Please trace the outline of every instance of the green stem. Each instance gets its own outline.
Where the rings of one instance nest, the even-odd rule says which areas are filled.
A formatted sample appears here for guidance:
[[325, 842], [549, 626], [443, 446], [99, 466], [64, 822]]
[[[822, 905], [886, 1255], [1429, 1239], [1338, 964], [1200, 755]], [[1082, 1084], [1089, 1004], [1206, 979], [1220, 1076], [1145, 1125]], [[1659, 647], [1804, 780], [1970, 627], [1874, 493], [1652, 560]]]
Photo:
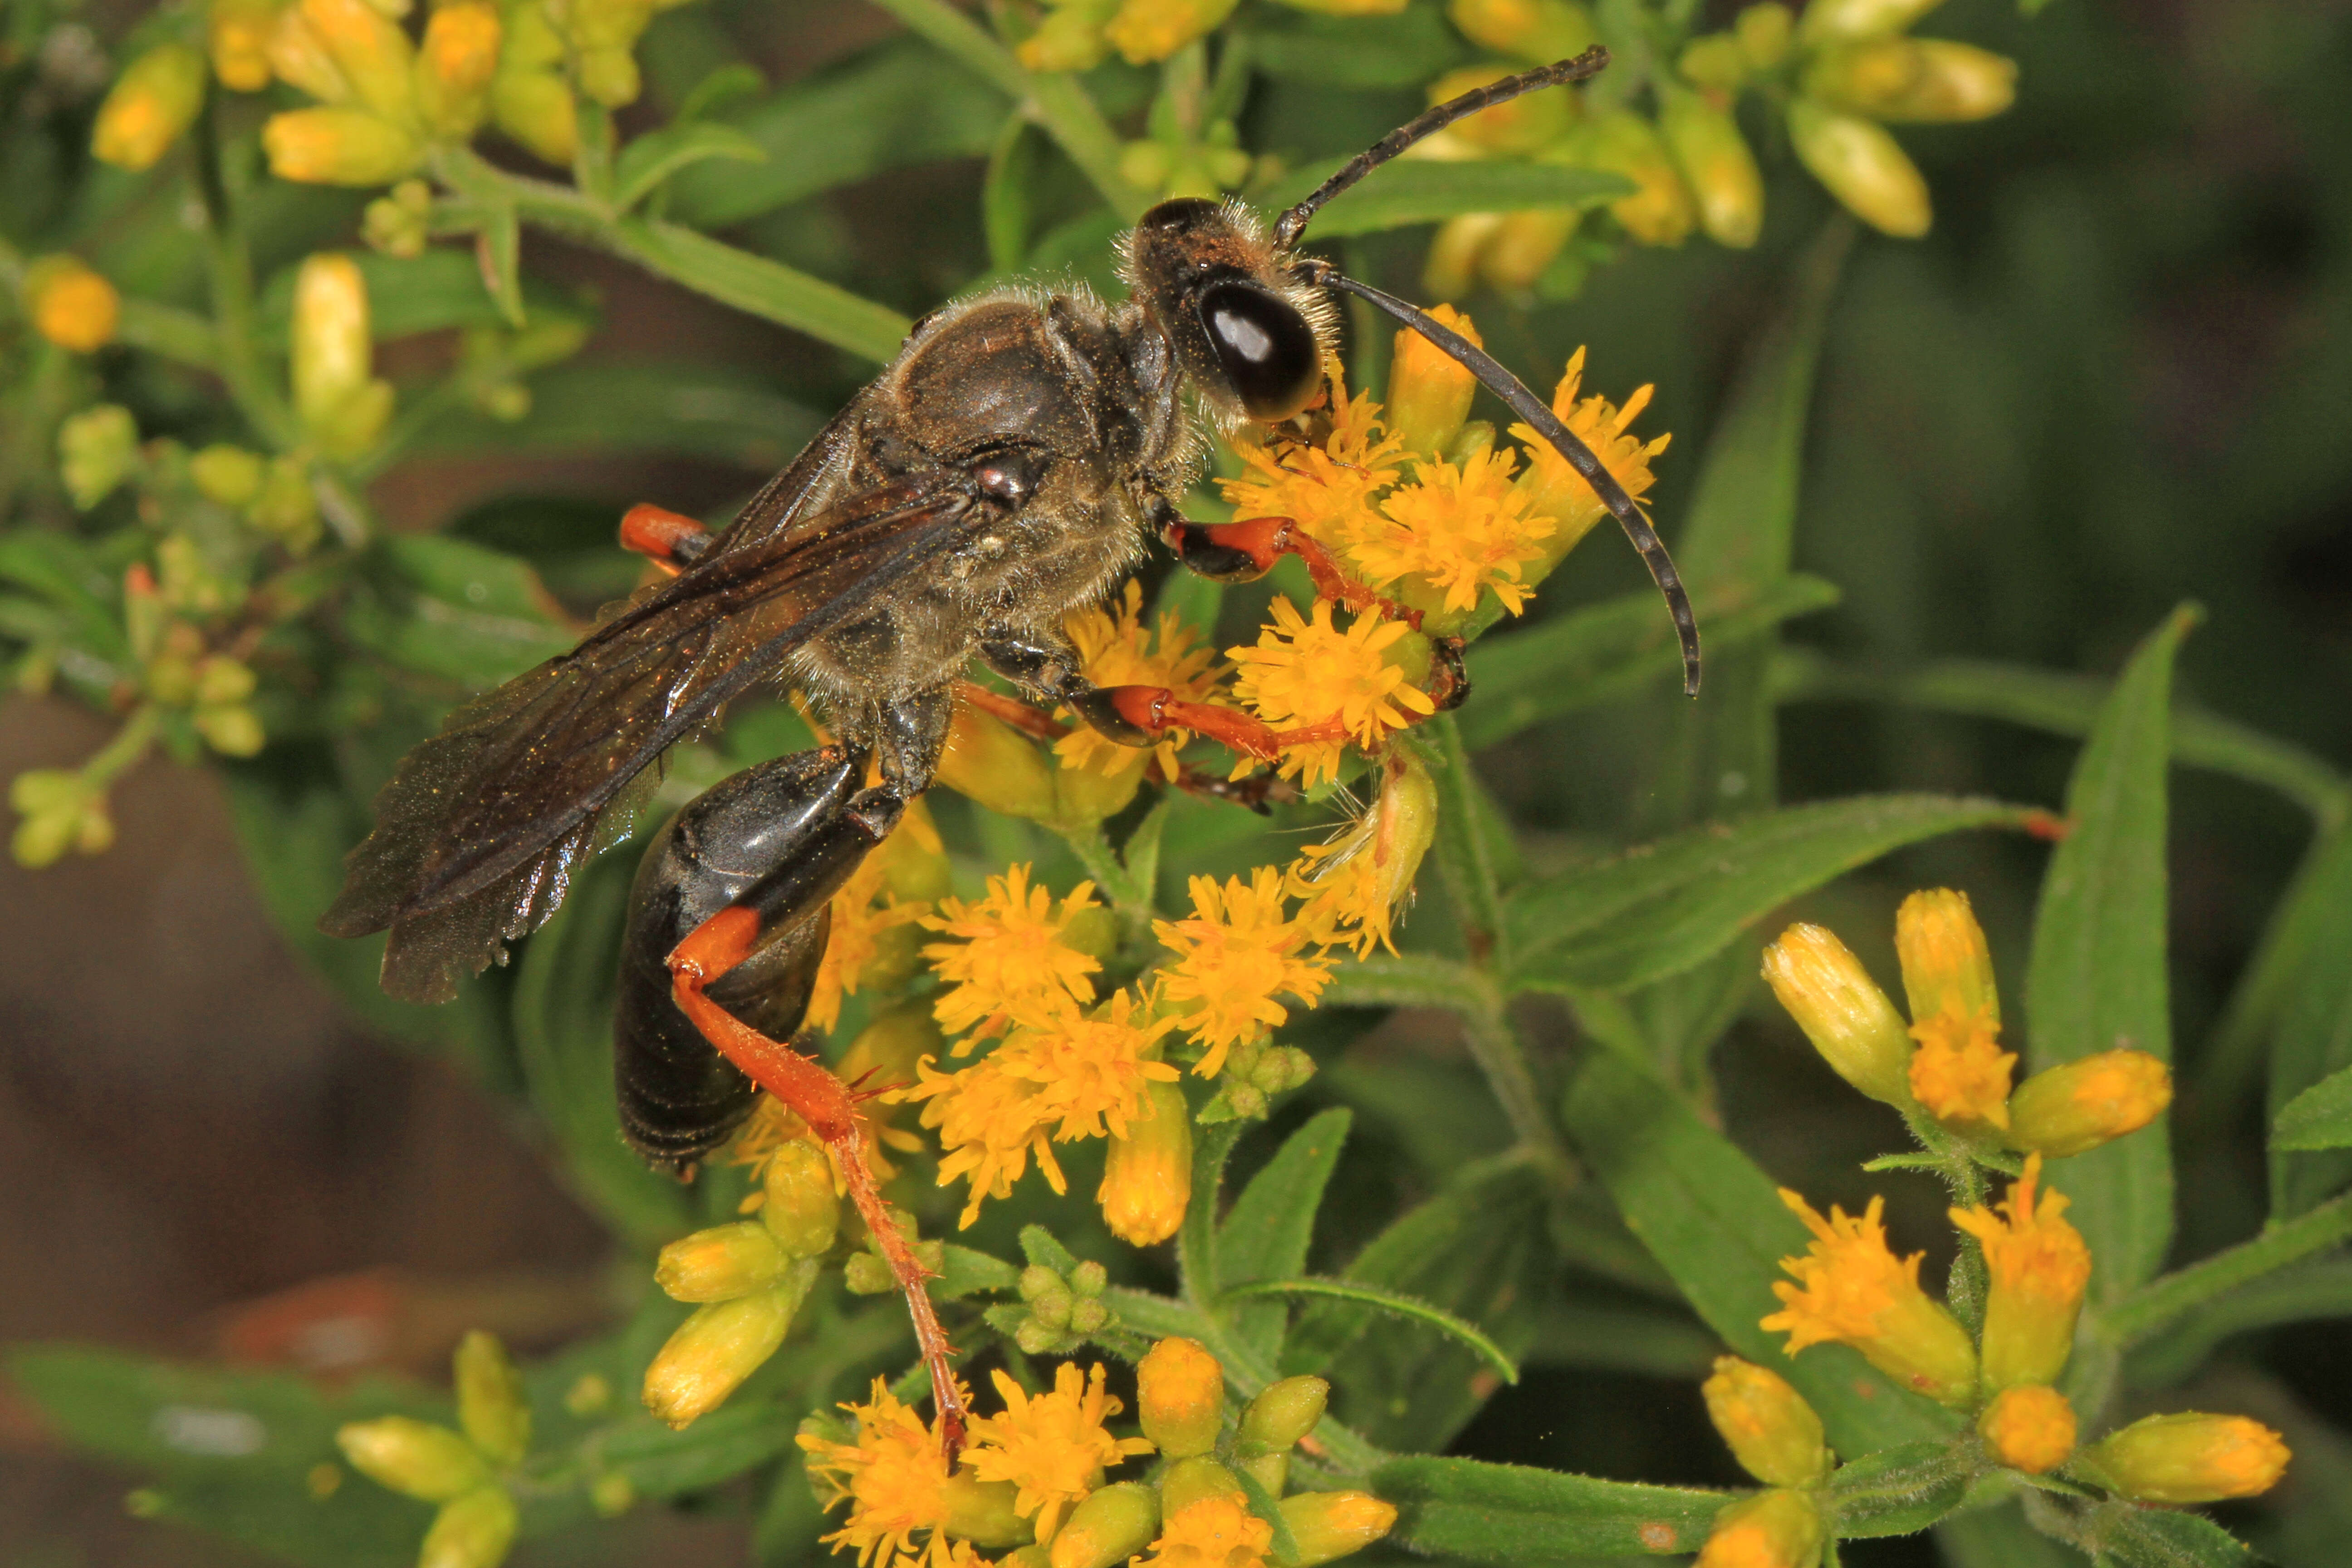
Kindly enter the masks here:
[[1142, 882], [1112, 848], [1098, 823], [1061, 830], [1061, 835], [1098, 888], [1108, 896], [1118, 921], [1122, 946], [1135, 946], [1149, 933], [1153, 914], [1153, 889]]
[[160, 711], [152, 702], [136, 708], [117, 735], [107, 745], [85, 762], [80, 771], [85, 783], [101, 791], [142, 759], [152, 745], [160, 723]]
[[199, 370], [219, 374], [218, 337], [211, 321], [194, 312], [142, 299], [127, 297], [122, 300], [116, 338], [119, 342]]
[[257, 355], [254, 328], [254, 285], [250, 255], [235, 210], [234, 195], [221, 146], [214, 101], [208, 100], [196, 128], [197, 179], [206, 219], [205, 250], [210, 284], [216, 374], [247, 421], [265, 440], [280, 450], [292, 449], [302, 438], [288, 405]]
[[1580, 1167], [1556, 1125], [1547, 1114], [1522, 1044], [1507, 1014], [1502, 998], [1496, 993], [1485, 1005], [1462, 1010], [1465, 1043], [1519, 1142], [1542, 1168], [1549, 1184], [1559, 1188], [1572, 1185], [1580, 1178]]
[[2294, 1219], [2273, 1225], [2253, 1239], [2149, 1283], [2102, 1317], [2102, 1331], [2118, 1345], [2128, 1346], [2143, 1341], [2194, 1308], [2244, 1283], [2352, 1237], [2352, 1194], [2327, 1202]]

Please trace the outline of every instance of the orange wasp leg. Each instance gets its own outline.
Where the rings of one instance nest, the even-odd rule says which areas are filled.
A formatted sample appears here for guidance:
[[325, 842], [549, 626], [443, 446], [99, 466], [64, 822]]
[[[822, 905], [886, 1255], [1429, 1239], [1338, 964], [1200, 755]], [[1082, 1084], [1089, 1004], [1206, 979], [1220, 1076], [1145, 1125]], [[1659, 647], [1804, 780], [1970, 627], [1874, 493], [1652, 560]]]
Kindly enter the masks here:
[[1318, 596], [1360, 614], [1371, 610], [1420, 630], [1422, 613], [1382, 596], [1346, 574], [1337, 555], [1286, 517], [1268, 516], [1213, 524], [1184, 521], [1168, 523], [1162, 535], [1188, 568], [1216, 580], [1253, 580], [1271, 570], [1284, 555], [1296, 555], [1305, 564]]
[[675, 575], [704, 553], [711, 539], [710, 531], [697, 520], [649, 503], [638, 503], [625, 513], [619, 527], [619, 542], [625, 550], [646, 556], [664, 571]]
[[940, 1421], [942, 1447], [950, 1473], [965, 1441], [967, 1412], [950, 1363], [953, 1352], [935, 1315], [924, 1281], [931, 1278], [892, 1218], [866, 1157], [855, 1107], [859, 1096], [818, 1061], [744, 1025], [707, 995], [704, 988], [747, 959], [756, 944], [761, 922], [756, 910], [738, 905], [722, 910], [699, 925], [667, 958], [675, 1003], [715, 1048], [803, 1120], [831, 1152], [859, 1215], [905, 1295]]

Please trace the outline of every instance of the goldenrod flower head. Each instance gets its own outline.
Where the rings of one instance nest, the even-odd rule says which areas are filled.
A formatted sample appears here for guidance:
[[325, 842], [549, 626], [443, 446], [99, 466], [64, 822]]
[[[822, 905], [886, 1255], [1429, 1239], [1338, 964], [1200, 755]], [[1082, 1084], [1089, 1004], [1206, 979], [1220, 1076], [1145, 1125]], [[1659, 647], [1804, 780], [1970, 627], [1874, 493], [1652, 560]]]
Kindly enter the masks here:
[[1999, 1026], [1981, 1014], [1970, 1017], [1947, 1011], [1919, 1019], [1909, 1032], [1920, 1043], [1908, 1068], [1909, 1088], [1920, 1105], [1940, 1121], [1963, 1127], [1980, 1125], [2007, 1127], [2014, 1054], [2000, 1050], [1994, 1035]]
[[1787, 1351], [1791, 1355], [1816, 1342], [1843, 1342], [1854, 1346], [1875, 1366], [1907, 1387], [1950, 1405], [1971, 1398], [1978, 1380], [1977, 1353], [1965, 1330], [1942, 1305], [1927, 1298], [1916, 1279], [1923, 1253], [1899, 1259], [1888, 1248], [1882, 1217], [1885, 1200], [1874, 1196], [1863, 1216], [1849, 1216], [1834, 1205], [1826, 1220], [1796, 1193], [1781, 1188], [1780, 1198], [1815, 1236], [1806, 1256], [1782, 1258], [1781, 1266], [1798, 1283], [1778, 1282], [1772, 1288], [1785, 1308], [1760, 1321], [1761, 1328], [1789, 1333]]
[[2205, 1503], [2259, 1495], [2277, 1484], [2292, 1456], [2279, 1434], [2247, 1417], [2191, 1413], [2147, 1417], [2107, 1436], [2083, 1454], [2080, 1468], [2122, 1496], [2143, 1501], [2170, 1504]]
[[896, 1398], [877, 1376], [866, 1404], [842, 1405], [856, 1420], [855, 1440], [843, 1444], [806, 1431], [797, 1436], [810, 1476], [833, 1489], [826, 1509], [846, 1500], [851, 1508], [842, 1529], [823, 1538], [838, 1550], [856, 1550], [861, 1568], [892, 1568], [902, 1558], [940, 1565], [953, 1561], [942, 1528], [947, 1516], [949, 1475], [938, 1433]]
[[1799, 38], [1805, 43], [1820, 43], [1836, 39], [1885, 36], [1901, 32], [1936, 7], [1943, 0], [1815, 0], [1805, 7], [1799, 27]]
[[388, 1489], [430, 1502], [445, 1502], [466, 1494], [488, 1481], [488, 1472], [481, 1454], [455, 1430], [406, 1416], [389, 1415], [341, 1426], [336, 1433], [336, 1443], [352, 1468]]
[[1381, 586], [1411, 575], [1442, 593], [1445, 611], [1467, 611], [1475, 607], [1483, 590], [1491, 590], [1510, 614], [1519, 615], [1533, 588], [1521, 581], [1521, 568], [1545, 555], [1545, 542], [1556, 531], [1553, 518], [1530, 512], [1532, 496], [1511, 483], [1514, 460], [1509, 451], [1488, 448], [1471, 453], [1463, 463], [1428, 462], [1417, 468], [1413, 480], [1391, 491], [1380, 503], [1381, 519], [1347, 545], [1347, 553], [1370, 583]]
[[2053, 1381], [2069, 1355], [2092, 1268], [2091, 1253], [2079, 1232], [2062, 1216], [2070, 1200], [2054, 1191], [2036, 1194], [2042, 1156], [2029, 1155], [2022, 1177], [2013, 1184], [1999, 1213], [1983, 1205], [1950, 1211], [1953, 1223], [1979, 1242], [1991, 1279], [1981, 1342], [1985, 1382], [1992, 1389]]
[[[1278, 770], [1284, 777], [1297, 775], [1308, 786], [1336, 776], [1346, 742], [1371, 748], [1387, 733], [1433, 711], [1435, 703], [1383, 655], [1411, 629], [1404, 623], [1370, 615], [1358, 616], [1345, 632], [1333, 626], [1331, 603], [1318, 599], [1309, 620], [1285, 596], [1273, 600], [1273, 618], [1254, 646], [1227, 650], [1238, 668], [1234, 694], [1271, 724], [1298, 721], [1296, 728], [1314, 734], [1286, 748]], [[1244, 757], [1235, 770], [1236, 778], [1255, 768], [1255, 761]], [[1322, 739], [1327, 725], [1340, 734]]]
[[[1659, 129], [1693, 190], [1702, 227], [1715, 242], [1735, 249], [1752, 247], [1759, 236], [1763, 215], [1763, 184], [1759, 168], [1732, 113], [1729, 97], [1703, 91], [1686, 92], [1662, 87]], [[1738, 47], [1725, 37], [1726, 47], [1735, 55]]]
[[1465, 37], [1484, 47], [1530, 63], [1545, 64], [1576, 56], [1596, 40], [1590, 14], [1570, 0], [1450, 0], [1447, 16]]
[[1237, 1490], [1223, 1495], [1200, 1498], [1173, 1511], [1163, 1522], [1160, 1536], [1150, 1544], [1153, 1555], [1139, 1559], [1138, 1568], [1265, 1568], [1272, 1545], [1272, 1527], [1248, 1511], [1244, 1494]]
[[856, 994], [870, 971], [877, 971], [885, 984], [906, 979], [895, 960], [902, 955], [884, 949], [898, 946], [889, 934], [915, 924], [931, 910], [928, 900], [903, 900], [890, 887], [900, 856], [901, 839], [918, 854], [939, 854], [943, 847], [927, 815], [919, 818], [911, 809], [884, 843], [867, 855], [831, 900], [831, 934], [813, 984], [805, 1021], [806, 1026], [829, 1031], [837, 1026], [843, 998]]
[[1671, 247], [1682, 245], [1694, 224], [1697, 212], [1690, 191], [1655, 126], [1637, 112], [1622, 109], [1587, 119], [1569, 143], [1565, 153], [1579, 164], [1621, 174], [1634, 184], [1635, 191], [1609, 204], [1609, 212], [1638, 244]]
[[[1567, 131], [1577, 110], [1578, 100], [1572, 93], [1540, 92], [1522, 95], [1473, 114], [1449, 127], [1449, 133], [1462, 142], [1491, 154], [1525, 155], [1555, 142]], [[1425, 100], [1433, 106], [1514, 75], [1514, 68], [1497, 63], [1461, 67], [1440, 75], [1425, 88]]]
[[1727, 1505], [1717, 1517], [1707, 1540], [1696, 1561], [1695, 1568], [1814, 1568], [1821, 1561], [1824, 1531], [1818, 1503], [1802, 1492], [1775, 1489]]
[[[1396, 333], [1387, 390], [1386, 422], [1408, 451], [1433, 454], [1445, 450], [1465, 422], [1477, 384], [1473, 372], [1418, 332], [1408, 329]], [[1433, 320], [1479, 346], [1483, 342], [1469, 317], [1443, 303], [1428, 312]]]
[[415, 47], [405, 32], [366, 0], [295, 0], [301, 19], [331, 58], [359, 104], [397, 124], [407, 127], [415, 123]]
[[267, 47], [283, 0], [211, 0], [207, 14], [207, 45], [215, 74], [224, 85], [239, 91], [257, 91], [267, 87], [272, 75]]
[[421, 166], [425, 153], [422, 142], [406, 129], [373, 112], [358, 108], [334, 107], [300, 110], [273, 115], [263, 128], [262, 140], [274, 175], [289, 181], [353, 186], [390, 184]]
[[[1216, 694], [1213, 648], [1198, 645], [1201, 634], [1171, 613], [1162, 613], [1154, 630], [1142, 623], [1142, 585], [1130, 578], [1115, 610], [1094, 606], [1071, 613], [1063, 622], [1087, 679], [1098, 687], [1135, 684], [1168, 688], [1180, 700], [1206, 701]], [[1083, 723], [1054, 746], [1066, 769], [1091, 768], [1109, 777], [1123, 774], [1157, 757], [1162, 779], [1174, 780], [1178, 773], [1176, 754], [1191, 735], [1173, 729], [1153, 748], [1130, 747], [1111, 741]]]
[[1101, 62], [1108, 47], [1101, 28], [1118, 9], [1119, 0], [1050, 0], [1035, 31], [1014, 49], [1022, 66], [1034, 72], [1066, 72], [1089, 70]]
[[1790, 927], [1763, 953], [1763, 973], [1777, 997], [1825, 1060], [1843, 1079], [1869, 1097], [1901, 1108], [1911, 1103], [1908, 1070], [1915, 1045], [1894, 1006], [1858, 960], [1833, 933], [1822, 927], [1801, 923]]
[[1181, 1092], [1168, 1082], [1148, 1082], [1140, 1114], [1131, 1117], [1125, 1131], [1113, 1133], [1097, 1196], [1107, 1226], [1116, 1237], [1136, 1247], [1151, 1246], [1167, 1239], [1179, 1230], [1188, 1207], [1191, 1189], [1192, 1140], [1190, 1114]]
[[1302, 1568], [1311, 1568], [1359, 1551], [1389, 1533], [1399, 1513], [1395, 1506], [1371, 1494], [1355, 1490], [1305, 1492], [1280, 1499], [1277, 1506], [1298, 1550], [1295, 1561]]
[[896, 1097], [923, 1103], [921, 1125], [938, 1128], [942, 1155], [936, 1183], [943, 1186], [962, 1176], [970, 1182], [968, 1202], [958, 1222], [961, 1228], [974, 1223], [983, 1199], [1007, 1197], [1033, 1155], [1056, 1194], [1066, 1191], [1066, 1181], [1049, 1148], [1055, 1114], [1040, 1097], [1038, 1086], [1008, 1071], [998, 1053], [955, 1073], [940, 1073], [927, 1061], [918, 1067], [919, 1082]]
[[1994, 1459], [2004, 1466], [2031, 1474], [2046, 1474], [2064, 1462], [2072, 1454], [2077, 1435], [2077, 1419], [2070, 1403], [2054, 1389], [2042, 1384], [2022, 1384], [2002, 1389], [1979, 1416], [1978, 1428]]
[[1810, 98], [1797, 97], [1790, 102], [1787, 121], [1794, 150], [1814, 177], [1855, 216], [1894, 237], [1917, 237], [1927, 233], [1932, 223], [1932, 205], [1924, 177], [1891, 135], [1872, 120], [1835, 111]]
[[958, 702], [936, 775], [937, 780], [997, 814], [1050, 822], [1059, 818], [1063, 808], [1056, 770], [1030, 738], [1008, 723], [971, 702]]
[[1163, 972], [1161, 997], [1206, 1053], [1194, 1069], [1203, 1077], [1215, 1077], [1232, 1047], [1260, 1037], [1286, 1019], [1288, 1011], [1273, 998], [1285, 993], [1311, 1006], [1328, 978], [1328, 962], [1298, 956], [1310, 932], [1286, 917], [1283, 872], [1274, 867], [1259, 867], [1246, 882], [1237, 877], [1220, 886], [1213, 878], [1195, 877], [1188, 884], [1195, 913], [1190, 920], [1154, 921], [1154, 935], [1176, 955]]
[[1076, 1505], [1061, 1530], [1053, 1536], [1046, 1568], [1115, 1568], [1142, 1551], [1158, 1532], [1160, 1519], [1159, 1495], [1155, 1488], [1138, 1482], [1121, 1482], [1097, 1489]]
[[519, 1508], [505, 1488], [488, 1484], [446, 1504], [438, 1510], [421, 1544], [418, 1558], [419, 1568], [498, 1568], [509, 1552], [520, 1523]]
[[1049, 1026], [1094, 999], [1090, 975], [1100, 969], [1099, 961], [1060, 940], [1074, 916], [1094, 903], [1092, 882], [1081, 882], [1055, 907], [1045, 888], [1029, 884], [1030, 867], [1018, 864], [988, 879], [986, 897], [971, 903], [951, 897], [940, 900], [939, 913], [919, 918], [923, 927], [958, 940], [925, 945], [921, 952], [946, 987], [934, 1005], [934, 1015], [951, 1034], [975, 1029], [983, 1036], [1001, 1033], [1012, 1026]]
[[1102, 34], [1132, 66], [1165, 59], [1179, 49], [1213, 30], [1232, 13], [1239, 0], [1126, 0]]
[[2015, 1148], [2035, 1150], [2052, 1158], [2069, 1157], [2139, 1130], [2161, 1115], [2172, 1099], [2172, 1075], [2165, 1063], [2147, 1052], [2119, 1047], [2088, 1056], [2031, 1076], [2011, 1098], [2007, 1139]]
[[[1650, 460], [1666, 449], [1672, 437], [1664, 435], [1645, 442], [1627, 433], [1633, 421], [1647, 407], [1654, 389], [1647, 384], [1637, 389], [1620, 407], [1600, 395], [1579, 400], [1586, 352], [1580, 346], [1569, 361], [1551, 401], [1552, 411], [1593, 453], [1631, 498], [1639, 501], [1654, 484]], [[1608, 510], [1596, 490], [1528, 425], [1514, 424], [1509, 433], [1528, 448], [1531, 464], [1517, 482], [1529, 496], [1529, 513], [1554, 518], [1555, 530], [1546, 541], [1544, 561], [1556, 564]], [[1536, 572], [1529, 580], [1539, 581], [1544, 573]]]
[[266, 39], [265, 49], [272, 71], [278, 78], [325, 104], [342, 104], [353, 97], [353, 90], [320, 35], [310, 27], [299, 5], [289, 4], [279, 9]]
[[1173, 1082], [1181, 1076], [1176, 1068], [1149, 1055], [1179, 1020], [1149, 1013], [1139, 1021], [1134, 994], [1123, 990], [1090, 1016], [1073, 1015], [1045, 1026], [1017, 1031], [991, 1057], [1007, 1075], [1034, 1085], [1036, 1104], [1045, 1116], [1059, 1119], [1053, 1136], [1059, 1142], [1086, 1137], [1127, 1136], [1130, 1122], [1149, 1114], [1145, 1095], [1149, 1082]]
[[477, 1329], [465, 1334], [453, 1356], [453, 1378], [461, 1428], [467, 1439], [491, 1462], [506, 1467], [519, 1463], [529, 1449], [532, 1421], [520, 1373], [498, 1336]]
[[1214, 1356], [1194, 1340], [1172, 1335], [1160, 1341], [1137, 1363], [1139, 1415], [1144, 1434], [1171, 1460], [1207, 1454], [1215, 1444], [1222, 1419], [1224, 1388], [1223, 1371]]
[[1881, 120], [1915, 122], [1959, 122], [1984, 119], [2002, 112], [2014, 102], [2017, 65], [2013, 60], [1968, 44], [1940, 39], [1914, 40], [1919, 67], [1906, 91], [1874, 110]]
[[1921, 1022], [1947, 1012], [1971, 1020], [1980, 1018], [1996, 1032], [2000, 1024], [1998, 996], [1987, 940], [1965, 892], [1939, 888], [1916, 891], [1906, 898], [1896, 913], [1895, 943], [1911, 1017]]
[[740, 1221], [699, 1230], [665, 1245], [657, 1256], [654, 1280], [673, 1300], [698, 1304], [736, 1299], [774, 1282], [792, 1261], [769, 1228], [758, 1221]]
[[720, 1405], [778, 1350], [816, 1268], [814, 1263], [799, 1259], [778, 1282], [736, 1298], [704, 1304], [675, 1330], [646, 1369], [642, 1390], [642, 1402], [656, 1416], [680, 1429]]
[[93, 127], [91, 151], [98, 160], [136, 172], [152, 167], [194, 118], [203, 104], [206, 74], [205, 58], [184, 44], [166, 43], [147, 50], [126, 67], [102, 102]]
[[1418, 869], [1433, 838], [1438, 809], [1434, 785], [1426, 770], [1408, 758], [1391, 758], [1379, 799], [1339, 837], [1321, 845], [1307, 845], [1286, 874], [1286, 889], [1304, 900], [1295, 920], [1323, 948], [1349, 947], [1361, 959], [1379, 945], [1395, 951], [1391, 930], [1395, 914], [1410, 900]]
[[1792, 1488], [1811, 1485], [1827, 1473], [1831, 1460], [1820, 1418], [1801, 1395], [1780, 1375], [1735, 1356], [1717, 1358], [1713, 1373], [1701, 1388], [1711, 1420], [1744, 1468], [1769, 1485]]
[[992, 1378], [1006, 1406], [1003, 1415], [972, 1422], [974, 1443], [963, 1460], [982, 1480], [1010, 1482], [1017, 1489], [1015, 1509], [1024, 1519], [1033, 1516], [1036, 1537], [1050, 1541], [1062, 1521], [1065, 1510], [1101, 1483], [1104, 1470], [1130, 1456], [1152, 1451], [1148, 1438], [1112, 1438], [1103, 1423], [1124, 1407], [1105, 1391], [1105, 1368], [1097, 1363], [1083, 1377], [1075, 1364], [1064, 1363], [1056, 1370], [1054, 1392], [1033, 1398], [1001, 1370]]
[[[59, 423], [58, 440], [59, 476], [76, 510], [88, 511], [96, 506], [129, 476], [139, 457], [139, 437], [133, 415], [121, 405], [103, 404], [70, 416]], [[151, 667], [150, 686], [153, 685], [154, 672]]]
[[487, 0], [456, 0], [435, 10], [425, 26], [416, 70], [416, 89], [420, 111], [428, 127], [440, 137], [463, 138], [471, 135], [487, 113], [488, 90], [499, 66], [504, 28], [497, 7]]
[[1372, 521], [1371, 499], [1396, 480], [1405, 442], [1385, 427], [1381, 405], [1367, 393], [1347, 397], [1333, 369], [1332, 430], [1318, 447], [1238, 445], [1246, 477], [1221, 481], [1222, 491], [1241, 517], [1282, 516], [1333, 549], [1341, 549]]
[[118, 327], [121, 304], [119, 292], [106, 278], [74, 257], [63, 256], [43, 259], [28, 268], [23, 292], [35, 330], [47, 341], [73, 353], [91, 353], [112, 341]]

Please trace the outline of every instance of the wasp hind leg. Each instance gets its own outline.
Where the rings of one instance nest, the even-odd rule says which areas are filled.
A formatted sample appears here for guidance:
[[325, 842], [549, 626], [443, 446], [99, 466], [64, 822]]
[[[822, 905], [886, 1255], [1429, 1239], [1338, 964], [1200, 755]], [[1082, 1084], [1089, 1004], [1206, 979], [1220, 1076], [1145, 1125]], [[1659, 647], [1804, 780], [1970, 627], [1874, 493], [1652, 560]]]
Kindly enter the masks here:
[[619, 542], [625, 549], [646, 556], [665, 572], [675, 575], [706, 553], [713, 537], [709, 530], [697, 520], [650, 503], [638, 503], [625, 513], [619, 527]]

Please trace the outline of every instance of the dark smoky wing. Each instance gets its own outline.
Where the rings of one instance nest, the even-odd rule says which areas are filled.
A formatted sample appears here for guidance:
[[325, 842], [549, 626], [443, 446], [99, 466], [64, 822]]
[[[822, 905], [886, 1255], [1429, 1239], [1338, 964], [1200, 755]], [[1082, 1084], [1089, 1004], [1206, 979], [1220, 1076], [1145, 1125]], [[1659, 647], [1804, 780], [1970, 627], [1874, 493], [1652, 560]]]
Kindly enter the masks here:
[[738, 548], [718, 550], [677, 578], [644, 593], [573, 649], [457, 710], [441, 733], [411, 751], [376, 799], [376, 829], [348, 858], [345, 889], [320, 923], [329, 935], [358, 936], [390, 929], [383, 981], [388, 994], [415, 1001], [447, 1000], [460, 973], [476, 973], [560, 906], [576, 867], [599, 847], [599, 817], [648, 766], [732, 699], [778, 670], [793, 651], [845, 623], [959, 541], [972, 501], [960, 476], [938, 475], [892, 482], [845, 500], [780, 534]]

